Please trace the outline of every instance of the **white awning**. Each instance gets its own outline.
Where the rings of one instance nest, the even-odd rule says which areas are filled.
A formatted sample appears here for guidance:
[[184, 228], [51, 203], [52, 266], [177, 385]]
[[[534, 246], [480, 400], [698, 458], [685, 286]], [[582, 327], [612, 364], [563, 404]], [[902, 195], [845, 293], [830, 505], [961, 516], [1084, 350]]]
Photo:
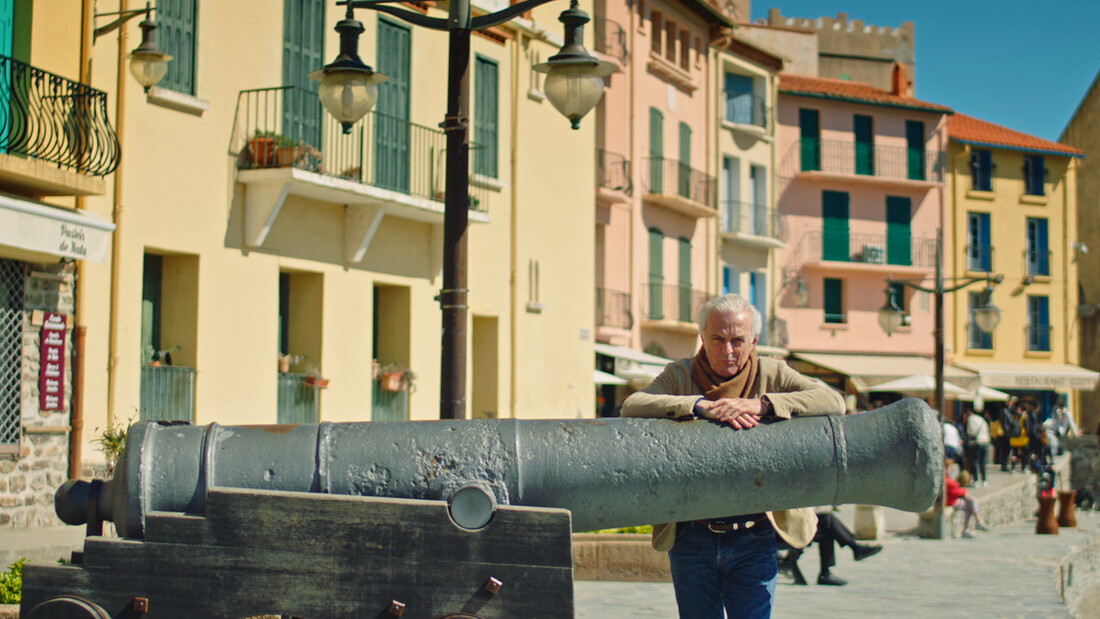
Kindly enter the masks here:
[[[902, 378], [918, 375], [934, 375], [935, 371], [933, 359], [918, 356], [862, 355], [795, 352], [794, 356], [799, 359], [849, 377], [858, 392], [866, 392], [880, 384]], [[944, 369], [945, 379], [965, 389], [972, 389], [978, 386], [977, 374], [959, 367], [948, 365]]]
[[[923, 396], [934, 393], [936, 386], [934, 377], [927, 374], [921, 374], [901, 378], [879, 384], [866, 390], [870, 392], [892, 392], [919, 395]], [[969, 391], [945, 380], [943, 383], [944, 393], [951, 395], [973, 395]]]
[[628, 383], [628, 381], [608, 373], [593, 369], [595, 385], [624, 385]]
[[102, 262], [107, 259], [111, 241], [111, 234], [115, 227], [113, 223], [87, 213], [60, 208], [0, 194], [0, 244], [25, 250], [58, 256]]
[[1010, 394], [985, 386], [980, 386], [977, 393], [970, 393], [965, 395], [961, 395], [956, 399], [964, 401], [974, 401], [979, 394], [982, 400], [986, 402], [998, 401], [999, 402], [1008, 401]]
[[1068, 390], [1072, 389], [1087, 390], [1095, 389], [1100, 378], [1100, 373], [1071, 364], [1041, 364], [978, 362], [967, 361], [962, 365], [979, 372], [981, 385], [1002, 389], [1033, 390]]
[[632, 349], [628, 347], [597, 343], [594, 346], [596, 353], [601, 354], [615, 358], [615, 376], [629, 380], [651, 380], [657, 376], [671, 360]]

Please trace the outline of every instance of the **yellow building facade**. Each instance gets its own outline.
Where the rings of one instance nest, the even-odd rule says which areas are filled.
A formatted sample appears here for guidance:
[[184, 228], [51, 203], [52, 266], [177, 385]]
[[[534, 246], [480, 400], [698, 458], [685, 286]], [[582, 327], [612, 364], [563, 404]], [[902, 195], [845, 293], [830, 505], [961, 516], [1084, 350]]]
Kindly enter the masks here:
[[[980, 283], [946, 296], [949, 362], [979, 372], [981, 384], [1038, 403], [1045, 412], [1066, 397], [1071, 409], [1077, 409], [1077, 391], [1096, 388], [1097, 373], [1078, 367], [1078, 278], [1074, 243], [1077, 239], [1075, 173], [1082, 151], [1004, 128], [960, 113], [949, 119], [949, 193], [944, 257], [945, 275], [957, 278], [1004, 277], [990, 292]], [[983, 333], [976, 325], [972, 311], [991, 302], [1001, 310], [1001, 321], [992, 334]]]

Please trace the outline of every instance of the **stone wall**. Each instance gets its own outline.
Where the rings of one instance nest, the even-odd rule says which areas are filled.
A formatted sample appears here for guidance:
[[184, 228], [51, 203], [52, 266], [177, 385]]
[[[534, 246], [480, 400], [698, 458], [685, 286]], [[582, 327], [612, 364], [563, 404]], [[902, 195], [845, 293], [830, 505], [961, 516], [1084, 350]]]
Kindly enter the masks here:
[[1066, 440], [1067, 452], [1072, 455], [1072, 468], [1069, 481], [1070, 488], [1074, 489], [1087, 488], [1100, 498], [1100, 448], [1098, 448], [1098, 437], [1094, 435], [1087, 435], [1079, 438], [1070, 438]]
[[[69, 416], [72, 392], [72, 318], [75, 307], [75, 267], [70, 264], [31, 264], [26, 274], [24, 292], [23, 341], [21, 400], [22, 434], [19, 454], [0, 458], [0, 526], [20, 528], [61, 525], [53, 510], [53, 492], [68, 478], [68, 458]], [[69, 328], [66, 332], [65, 387], [64, 411], [39, 411], [39, 344], [44, 311], [59, 312], [69, 317]]]

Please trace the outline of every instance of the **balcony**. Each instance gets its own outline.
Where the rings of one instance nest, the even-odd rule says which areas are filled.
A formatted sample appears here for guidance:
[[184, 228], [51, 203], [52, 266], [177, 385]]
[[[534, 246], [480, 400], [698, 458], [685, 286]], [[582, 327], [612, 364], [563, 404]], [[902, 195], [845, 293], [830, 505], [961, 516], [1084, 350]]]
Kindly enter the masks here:
[[371, 421], [407, 421], [409, 417], [409, 391], [407, 387], [396, 391], [383, 389], [383, 380], [380, 377], [373, 379], [372, 392], [372, 404]]
[[600, 287], [596, 288], [596, 311], [595, 322], [598, 327], [604, 327], [628, 330], [632, 328], [634, 323], [631, 307], [631, 293]]
[[936, 262], [936, 239], [884, 234], [860, 233], [856, 234], [817, 230], [804, 234], [788, 263], [789, 268], [807, 267], [826, 268], [830, 270], [867, 271], [878, 271], [900, 275], [919, 275], [931, 272]]
[[622, 155], [602, 149], [597, 149], [597, 180], [600, 198], [608, 202], [626, 202], [633, 192], [632, 181], [632, 170], [631, 161]]
[[184, 421], [194, 424], [194, 396], [195, 368], [160, 365], [142, 365], [140, 375], [140, 419], [144, 421]]
[[277, 382], [277, 424], [313, 424], [319, 422], [319, 388], [306, 384], [310, 374], [279, 372]]
[[[353, 128], [352, 134], [344, 135], [338, 123], [324, 111], [316, 94], [297, 87], [286, 86], [243, 91], [239, 94], [233, 138], [233, 151], [237, 156], [237, 180], [248, 187], [245, 193], [245, 236], [248, 246], [262, 247], [289, 194], [348, 206], [347, 262], [354, 263], [361, 261], [382, 217], [389, 216], [435, 224], [443, 223], [446, 138], [444, 132], [372, 111]], [[468, 201], [471, 222], [487, 222], [488, 188], [471, 183]]]
[[784, 157], [780, 167], [780, 176], [788, 179], [796, 177], [803, 178], [820, 177], [865, 182], [873, 184], [898, 184], [928, 187], [943, 183], [945, 166], [945, 154], [941, 151], [929, 152], [901, 147], [866, 144], [837, 140], [801, 139], [795, 143]]
[[741, 92], [723, 91], [723, 102], [725, 113], [723, 119], [725, 123], [730, 123], [736, 128], [750, 128], [752, 133], [760, 135], [767, 129], [768, 109], [764, 98], [749, 92]]
[[716, 178], [677, 160], [660, 157], [645, 158], [645, 176], [644, 181], [645, 201], [662, 206], [689, 216], [699, 218], [716, 216]]
[[723, 201], [722, 212], [723, 219], [721, 231], [725, 239], [765, 249], [785, 247], [786, 234], [783, 216], [775, 209], [770, 209], [763, 205], [733, 200]]
[[660, 282], [652, 282], [643, 285], [645, 305], [642, 310], [647, 327], [668, 327], [674, 330], [689, 332], [696, 329], [694, 312], [708, 300], [707, 291], [693, 289], [689, 286], [677, 284], [664, 284]]
[[624, 64], [629, 55], [626, 32], [620, 24], [615, 21], [596, 14], [593, 19], [595, 30], [595, 41], [594, 50], [613, 59], [620, 65]]
[[101, 195], [107, 191], [103, 178], [115, 170], [119, 161], [120, 149], [116, 134], [109, 123], [106, 105], [106, 93], [5, 56], [0, 56], [0, 99], [6, 103], [0, 107], [0, 182], [26, 193], [39, 196], [60, 195], [68, 196]]

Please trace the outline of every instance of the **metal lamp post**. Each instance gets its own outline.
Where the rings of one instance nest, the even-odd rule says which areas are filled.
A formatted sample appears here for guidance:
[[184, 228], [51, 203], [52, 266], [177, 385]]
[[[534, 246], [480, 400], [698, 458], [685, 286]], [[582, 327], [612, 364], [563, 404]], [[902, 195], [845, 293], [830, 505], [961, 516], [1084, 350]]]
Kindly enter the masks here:
[[139, 24], [142, 31], [142, 43], [130, 53], [130, 72], [143, 88], [146, 93], [164, 78], [167, 72], [167, 64], [174, 57], [159, 49], [155, 43], [154, 32], [158, 26], [149, 15], [154, 9], [147, 3], [145, 9], [132, 10], [106, 13], [98, 13], [93, 17], [119, 16], [109, 24], [94, 29], [93, 39], [117, 29], [132, 19], [142, 15], [147, 17]]
[[[336, 4], [347, 6], [346, 17], [335, 26], [341, 37], [340, 54], [335, 61], [309, 77], [321, 80], [321, 99], [326, 108], [341, 124], [345, 133], [370, 110], [377, 98], [377, 85], [386, 79], [358, 60], [357, 43], [364, 26], [353, 17], [353, 9], [362, 8], [383, 12], [418, 26], [449, 32], [447, 113], [441, 126], [447, 135], [444, 212], [443, 288], [437, 298], [442, 308], [441, 419], [463, 419], [466, 407], [467, 240], [469, 172], [469, 74], [471, 33], [498, 25], [553, 0], [526, 0], [494, 13], [473, 17], [469, 0], [451, 0], [447, 19], [435, 18], [394, 6], [398, 0], [345, 0]], [[548, 73], [546, 84], [548, 100], [578, 128], [580, 119], [598, 102], [603, 90], [603, 77], [612, 72], [612, 65], [590, 55], [583, 46], [583, 25], [589, 21], [588, 15], [577, 7], [577, 0], [573, 0], [560, 19], [565, 25], [565, 45], [560, 52], [535, 69]]]

